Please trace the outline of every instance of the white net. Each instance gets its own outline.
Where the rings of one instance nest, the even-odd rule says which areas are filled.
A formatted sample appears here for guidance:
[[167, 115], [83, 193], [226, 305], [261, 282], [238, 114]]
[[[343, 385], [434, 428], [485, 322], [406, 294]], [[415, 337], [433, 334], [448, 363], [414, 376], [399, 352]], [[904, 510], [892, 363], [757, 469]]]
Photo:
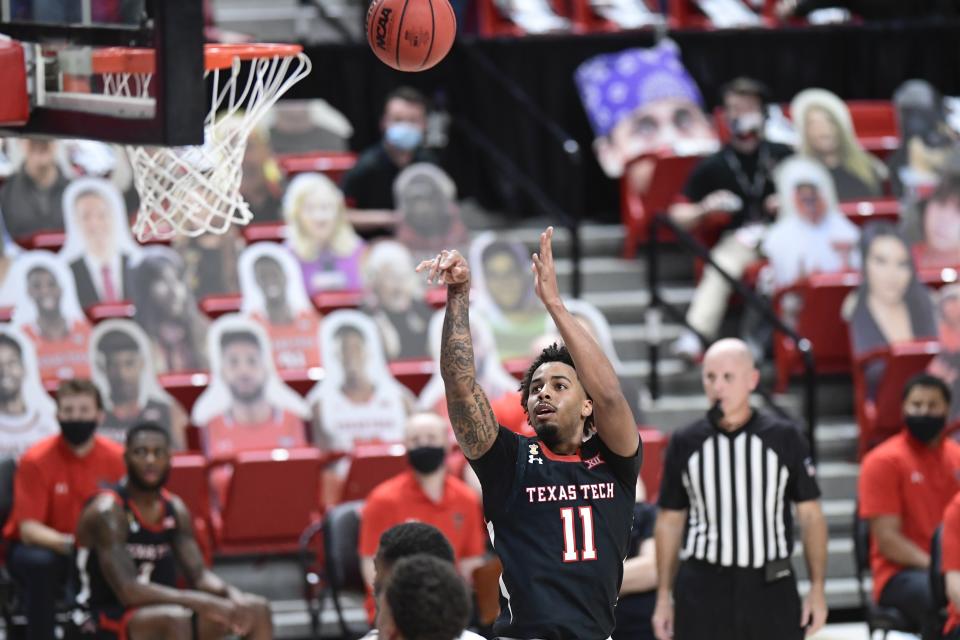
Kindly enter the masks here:
[[[204, 145], [182, 147], [127, 146], [134, 174], [135, 186], [140, 198], [140, 205], [133, 231], [140, 241], [169, 239], [177, 235], [194, 237], [207, 232], [225, 234], [232, 224], [248, 224], [254, 215], [240, 193], [242, 162], [248, 137], [256, 124], [284, 93], [311, 71], [311, 63], [307, 56], [300, 52], [287, 55], [272, 54], [243, 61], [236, 55], [230, 68], [209, 70], [204, 74], [212, 94], [211, 105], [204, 124]], [[110, 73], [103, 75], [104, 92], [110, 95], [124, 97], [148, 97], [152, 73]]]

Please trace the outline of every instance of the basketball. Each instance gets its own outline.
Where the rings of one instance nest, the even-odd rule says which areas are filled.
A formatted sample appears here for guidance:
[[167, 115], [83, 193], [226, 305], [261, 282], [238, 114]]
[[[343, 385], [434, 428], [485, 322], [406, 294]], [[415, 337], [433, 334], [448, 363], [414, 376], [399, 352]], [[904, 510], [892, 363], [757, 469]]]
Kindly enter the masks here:
[[445, 57], [452, 47], [456, 33], [456, 17], [448, 0], [373, 0], [367, 12], [366, 27], [369, 45], [378, 58], [387, 65], [399, 71], [410, 72], [422, 71], [433, 67]]

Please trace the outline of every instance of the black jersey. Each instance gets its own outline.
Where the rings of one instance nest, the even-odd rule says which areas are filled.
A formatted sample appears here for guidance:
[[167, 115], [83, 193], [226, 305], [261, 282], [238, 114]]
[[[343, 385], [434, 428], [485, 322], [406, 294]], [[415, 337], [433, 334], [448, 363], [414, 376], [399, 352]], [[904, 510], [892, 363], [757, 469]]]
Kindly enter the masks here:
[[596, 435], [585, 442], [577, 455], [556, 455], [535, 438], [522, 437], [502, 427], [491, 450], [471, 463], [483, 487], [484, 511], [490, 537], [504, 568], [500, 584], [501, 614], [494, 626], [496, 635], [514, 638], [605, 640], [614, 629], [614, 612], [628, 550], [641, 452], [627, 458], [612, 453]]
[[[159, 524], [149, 524], [144, 522], [134, 504], [130, 501], [125, 487], [121, 485], [105, 490], [123, 507], [128, 524], [125, 548], [135, 563], [140, 581], [154, 583], [172, 587], [176, 586], [177, 565], [173, 552], [173, 545], [178, 532], [177, 520], [169, 494], [162, 490], [161, 495], [164, 505], [164, 514]], [[114, 609], [122, 605], [102, 573], [97, 552], [93, 549], [80, 548], [77, 554], [77, 560], [81, 581], [81, 591], [77, 601], [93, 610]]]

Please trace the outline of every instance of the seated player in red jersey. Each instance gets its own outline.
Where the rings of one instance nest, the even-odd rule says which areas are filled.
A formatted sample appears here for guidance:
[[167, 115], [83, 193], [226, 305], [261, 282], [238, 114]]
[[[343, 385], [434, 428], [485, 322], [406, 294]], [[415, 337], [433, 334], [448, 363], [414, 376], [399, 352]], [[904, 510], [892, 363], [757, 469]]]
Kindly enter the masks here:
[[[180, 498], [163, 490], [170, 468], [170, 435], [162, 426], [142, 422], [128, 431], [125, 454], [127, 475], [119, 484], [100, 493], [84, 509], [77, 527], [77, 561], [83, 589], [77, 599], [86, 609], [88, 616], [80, 628], [99, 640], [121, 640], [127, 638], [194, 638], [204, 640], [235, 635], [256, 640], [269, 640], [272, 636], [269, 604], [264, 598], [239, 591], [206, 569], [193, 532], [190, 514]], [[191, 588], [176, 589], [178, 569], [185, 577]]]
[[516, 639], [550, 638], [607, 639], [615, 627], [614, 613], [629, 542], [641, 450], [637, 428], [615, 372], [599, 345], [570, 313], [560, 298], [551, 246], [553, 231], [550, 227], [541, 235], [539, 253], [532, 256], [535, 292], [554, 321], [566, 347], [553, 345], [543, 350], [527, 372], [522, 383], [522, 401], [537, 437], [524, 437], [498, 425], [486, 395], [478, 384], [469, 323], [470, 267], [457, 251], [445, 251], [417, 268], [447, 285], [448, 292], [442, 342], [441, 365], [451, 422], [460, 446], [480, 480], [489, 535], [504, 567], [501, 582], [501, 615], [493, 627], [497, 636]]

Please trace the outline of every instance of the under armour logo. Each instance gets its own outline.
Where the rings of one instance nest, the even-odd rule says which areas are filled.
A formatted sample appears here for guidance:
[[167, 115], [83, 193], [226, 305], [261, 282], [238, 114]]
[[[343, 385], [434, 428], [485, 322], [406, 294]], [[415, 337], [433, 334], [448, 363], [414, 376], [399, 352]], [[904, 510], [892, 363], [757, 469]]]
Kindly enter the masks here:
[[920, 484], [923, 482], [924, 478], [923, 474], [918, 471], [913, 471], [910, 478], [912, 483], [916, 484]]
[[539, 456], [540, 454], [539, 449], [537, 444], [529, 444], [529, 451], [528, 464], [536, 463], [543, 464], [543, 460]]
[[67, 483], [63, 482], [59, 482], [55, 484], [54, 492], [58, 495], [64, 495], [70, 492]]

